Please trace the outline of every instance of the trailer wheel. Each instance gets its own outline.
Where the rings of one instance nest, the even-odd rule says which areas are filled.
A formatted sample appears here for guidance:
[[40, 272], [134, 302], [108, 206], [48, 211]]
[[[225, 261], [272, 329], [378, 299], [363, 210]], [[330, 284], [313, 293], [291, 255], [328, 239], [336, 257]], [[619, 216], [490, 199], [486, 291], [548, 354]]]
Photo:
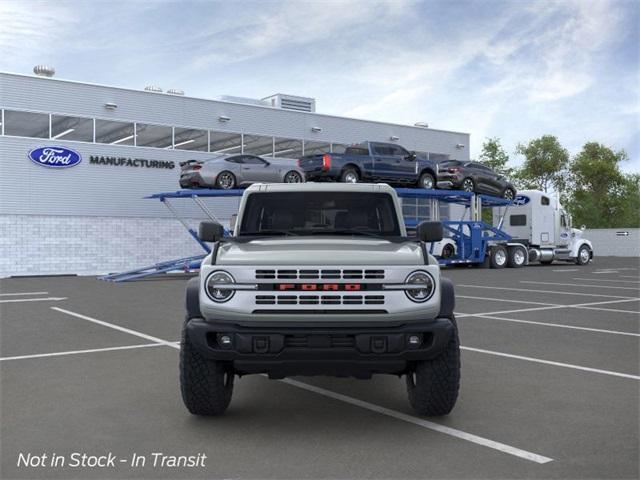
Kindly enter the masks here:
[[508, 259], [507, 266], [510, 268], [518, 268], [522, 267], [526, 264], [527, 254], [524, 248], [517, 246], [512, 247], [508, 247]]
[[500, 245], [496, 245], [491, 248], [490, 263], [490, 267], [496, 269], [503, 268], [507, 265], [508, 259], [508, 255], [507, 250], [504, 246]]
[[591, 252], [588, 246], [586, 245], [582, 245], [579, 250], [576, 259], [576, 264], [581, 265], [585, 265], [590, 262], [591, 256]]

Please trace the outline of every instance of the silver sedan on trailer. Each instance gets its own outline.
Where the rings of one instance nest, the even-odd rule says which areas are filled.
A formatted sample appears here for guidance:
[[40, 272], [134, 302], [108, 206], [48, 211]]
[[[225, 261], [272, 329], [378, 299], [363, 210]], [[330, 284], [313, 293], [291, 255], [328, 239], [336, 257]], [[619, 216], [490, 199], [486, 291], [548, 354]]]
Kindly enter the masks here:
[[202, 161], [192, 160], [180, 163], [181, 170], [180, 181], [180, 188], [210, 188], [229, 189], [247, 186], [253, 183], [299, 183], [304, 182], [304, 172], [297, 166], [297, 161], [293, 159], [275, 158], [266, 159], [258, 156], [246, 154], [221, 155], [211, 159]]

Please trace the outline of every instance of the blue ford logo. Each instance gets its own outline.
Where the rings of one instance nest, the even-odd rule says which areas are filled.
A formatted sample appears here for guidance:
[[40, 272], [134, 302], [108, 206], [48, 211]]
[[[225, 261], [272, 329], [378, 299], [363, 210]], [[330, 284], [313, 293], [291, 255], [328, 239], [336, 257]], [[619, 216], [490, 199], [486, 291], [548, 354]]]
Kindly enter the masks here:
[[515, 199], [513, 201], [513, 205], [520, 206], [524, 205], [528, 203], [529, 203], [530, 199], [528, 196], [522, 195], [517, 195]]
[[67, 168], [72, 167], [78, 164], [83, 160], [80, 154], [67, 148], [61, 147], [42, 147], [31, 150], [28, 155], [30, 160], [39, 165], [52, 168]]

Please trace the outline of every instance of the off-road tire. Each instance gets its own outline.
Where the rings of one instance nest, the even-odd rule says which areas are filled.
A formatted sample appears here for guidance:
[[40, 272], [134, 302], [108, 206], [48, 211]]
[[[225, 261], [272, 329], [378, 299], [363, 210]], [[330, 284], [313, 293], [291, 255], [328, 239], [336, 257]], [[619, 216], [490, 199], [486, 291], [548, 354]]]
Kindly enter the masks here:
[[[360, 176], [357, 170], [351, 167], [346, 167], [342, 172], [340, 178], [340, 182], [345, 183], [358, 183], [360, 180]], [[350, 178], [354, 178], [355, 176], [355, 182], [351, 181], [350, 182]]]
[[457, 400], [460, 382], [460, 353], [458, 331], [455, 320], [452, 316], [453, 334], [444, 351], [437, 357], [431, 360], [417, 362], [414, 371], [406, 374], [407, 391], [410, 404], [419, 414], [429, 416], [438, 416], [450, 414]]
[[[436, 187], [436, 182], [435, 177], [431, 173], [425, 172], [420, 177], [418, 183], [419, 188], [428, 189], [435, 189]], [[430, 181], [431, 187], [427, 188], [424, 183], [429, 183]]]
[[[576, 264], [581, 266], [584, 265], [588, 264], [591, 258], [590, 251], [589, 247], [587, 245], [583, 245], [579, 248], [578, 253], [576, 259]], [[587, 250], [588, 254], [584, 258], [583, 255], [583, 251]]]
[[500, 245], [496, 245], [491, 248], [490, 259], [490, 267], [494, 269], [505, 268], [503, 267], [507, 266], [509, 256], [507, 250], [504, 246]]
[[188, 335], [185, 322], [182, 332], [180, 355], [180, 384], [183, 401], [189, 412], [195, 415], [220, 415], [225, 412], [231, 400], [233, 389], [234, 374], [226, 368], [221, 362], [207, 359], [198, 352], [192, 343]]

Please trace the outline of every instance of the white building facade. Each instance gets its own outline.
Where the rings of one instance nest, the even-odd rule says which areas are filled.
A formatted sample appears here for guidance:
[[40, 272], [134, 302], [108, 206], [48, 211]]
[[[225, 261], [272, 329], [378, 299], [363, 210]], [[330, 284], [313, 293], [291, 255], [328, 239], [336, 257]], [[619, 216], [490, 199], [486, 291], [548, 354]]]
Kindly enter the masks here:
[[[316, 114], [314, 100], [277, 94], [262, 101], [240, 99], [210, 100], [160, 92], [126, 89], [33, 76], [0, 73], [0, 276], [71, 274], [98, 274], [126, 270], [169, 259], [202, 253], [201, 248], [160, 201], [143, 198], [155, 193], [178, 190], [179, 162], [191, 159], [204, 160], [218, 153], [245, 153], [295, 159], [306, 154], [343, 151], [346, 145], [366, 140], [397, 143], [410, 150], [427, 153], [434, 159], [469, 159], [469, 134]], [[32, 161], [28, 155], [34, 150], [55, 148], [74, 151], [81, 161], [69, 168], [49, 168]], [[218, 199], [207, 203], [223, 222], [237, 209], [237, 199]], [[179, 212], [195, 225], [203, 214], [189, 202], [176, 202]]]

